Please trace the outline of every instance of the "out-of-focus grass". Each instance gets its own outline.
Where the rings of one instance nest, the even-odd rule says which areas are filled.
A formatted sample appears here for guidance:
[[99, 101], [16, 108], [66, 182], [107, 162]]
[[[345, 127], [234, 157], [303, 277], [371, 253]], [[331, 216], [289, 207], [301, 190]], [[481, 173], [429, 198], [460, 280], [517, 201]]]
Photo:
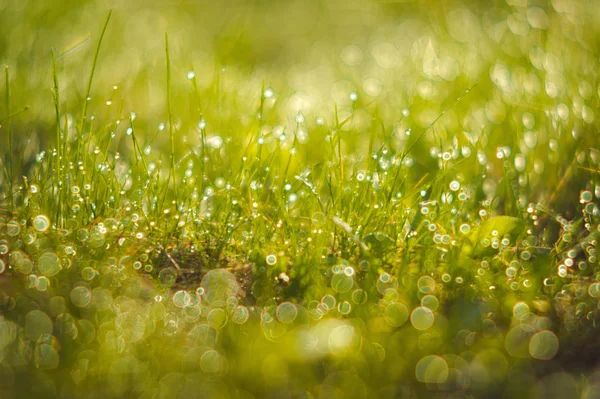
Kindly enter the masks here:
[[[288, 71], [310, 69], [331, 63], [333, 47], [331, 41], [342, 44], [364, 35], [367, 31], [363, 24], [375, 18], [377, 6], [367, 4], [360, 6], [349, 3], [296, 2], [255, 2], [233, 1], [220, 4], [209, 2], [133, 2], [90, 2], [86, 5], [76, 2], [58, 5], [51, 2], [16, 2], [4, 5], [2, 16], [2, 57], [6, 63], [16, 68], [15, 86], [22, 88], [32, 102], [43, 93], [50, 78], [50, 48], [56, 48], [64, 90], [82, 90], [87, 76], [82, 64], [91, 58], [94, 46], [91, 35], [99, 33], [99, 22], [110, 8], [116, 11], [106, 39], [103, 60], [98, 69], [96, 94], [108, 94], [112, 85], [122, 83], [121, 89], [127, 94], [128, 105], [135, 108], [142, 106], [151, 113], [164, 111], [163, 83], [160, 78], [164, 71], [162, 34], [167, 31], [171, 37], [174, 66], [178, 71], [176, 85], [184, 87], [184, 71], [194, 65], [199, 86], [203, 89], [210, 89], [224, 67], [223, 84], [245, 80], [243, 87], [247, 95], [254, 94], [264, 79], [280, 82], [289, 80]], [[42, 105], [37, 112], [47, 112]], [[82, 98], [70, 99], [72, 104]]]
[[[7, 397], [186, 397], [464, 397], [494, 395], [499, 397], [592, 396], [598, 381], [596, 374], [598, 302], [599, 164], [598, 8], [591, 2], [554, 0], [550, 2], [267, 2], [0, 2], [0, 60], [7, 64], [0, 128], [2, 163], [0, 215], [0, 392]], [[109, 8], [113, 11], [100, 47], [100, 36]]]

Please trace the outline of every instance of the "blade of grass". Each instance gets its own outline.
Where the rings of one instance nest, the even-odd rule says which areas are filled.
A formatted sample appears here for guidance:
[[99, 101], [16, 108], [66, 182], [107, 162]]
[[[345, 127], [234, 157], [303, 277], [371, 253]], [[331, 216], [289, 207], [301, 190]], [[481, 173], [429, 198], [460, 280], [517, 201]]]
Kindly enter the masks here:
[[25, 106], [24, 108], [9, 115], [1, 119], [0, 118], [0, 123], [2, 123], [23, 113], [28, 110], [29, 110], [29, 106]]
[[390, 191], [387, 199], [387, 203], [389, 204], [394, 193], [394, 188], [400, 175], [401, 167], [405, 158], [410, 152], [419, 142], [424, 136], [445, 114], [445, 113], [451, 109], [457, 104], [467, 95], [471, 92], [473, 88], [477, 86], [477, 83], [476, 83], [470, 87], [462, 94], [458, 97], [435, 118], [408, 147], [402, 154], [400, 158], [399, 164], [393, 181], [390, 187]]
[[96, 48], [91, 70], [90, 73], [87, 84], [82, 112], [79, 127], [79, 134], [77, 148], [76, 159], [81, 159], [81, 153], [82, 149], [81, 146], [83, 142], [83, 135], [84, 125], [87, 113], [88, 103], [88, 99], [90, 96], [92, 83], [96, 68], [98, 58], [102, 42], [106, 32], [112, 14], [112, 10], [110, 10], [107, 17], [105, 22], [99, 39]]
[[62, 193], [61, 189], [62, 157], [63, 155], [61, 150], [62, 146], [61, 139], [60, 111], [59, 85], [55, 51], [53, 47], [52, 51], [53, 73], [53, 94], [55, 110], [56, 124], [56, 145], [57, 155], [55, 164], [56, 166], [56, 184], [58, 195], [58, 200], [56, 212], [56, 220], [59, 227], [62, 227], [61, 219], [62, 213], [61, 211], [62, 207]]
[[[8, 192], [9, 200], [9, 208], [12, 213], [14, 209], [13, 176], [14, 169], [13, 166], [13, 149], [12, 126], [12, 121], [10, 115], [7, 122], [8, 144], [8, 176], [9, 194]], [[10, 107], [11, 99], [10, 86], [9, 69], [7, 65], [5, 69], [6, 97], [5, 95], [7, 114], [11, 115], [10, 114]]]
[[[205, 163], [205, 156], [206, 134], [206, 130], [204, 126], [200, 128], [202, 146], [201, 165], [201, 171], [200, 192], [204, 192]], [[196, 99], [199, 113], [201, 120], [202, 118], [202, 112], [201, 99], [196, 80], [195, 74], [192, 80], [192, 84]], [[194, 70], [194, 66], [192, 64], [191, 70]]]
[[[169, 34], [165, 33], [165, 44], [166, 66], [166, 87], [168, 120], [168, 124], [170, 141], [170, 167], [169, 174], [165, 183], [165, 190], [163, 200], [163, 205], [166, 199], [172, 175], [174, 190], [175, 188], [175, 162], [174, 155], [175, 151], [173, 126], [171, 102], [171, 78], [170, 59], [168, 35]], [[175, 199], [176, 201], [176, 194]]]

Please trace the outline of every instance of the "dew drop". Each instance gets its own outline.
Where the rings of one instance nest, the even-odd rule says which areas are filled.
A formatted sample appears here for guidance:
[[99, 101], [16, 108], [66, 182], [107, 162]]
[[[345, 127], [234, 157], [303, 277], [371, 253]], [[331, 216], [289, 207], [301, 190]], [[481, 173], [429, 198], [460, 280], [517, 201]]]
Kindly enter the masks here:
[[218, 330], [222, 328], [226, 325], [227, 321], [227, 313], [222, 308], [216, 308], [211, 310], [207, 316], [207, 321], [211, 327]]
[[439, 301], [436, 296], [432, 295], [425, 295], [421, 300], [421, 306], [429, 309], [432, 311], [436, 311], [439, 306]]
[[351, 312], [352, 308], [352, 306], [349, 301], [344, 301], [338, 304], [338, 311], [343, 315], [347, 315]]
[[204, 289], [203, 297], [208, 303], [221, 302], [226, 302], [229, 297], [237, 296], [239, 292], [239, 287], [237, 282], [235, 276], [225, 269], [214, 269], [205, 274], [199, 286]]
[[355, 304], [359, 305], [363, 304], [367, 302], [368, 296], [367, 292], [360, 288], [355, 290], [352, 293], [352, 300]]
[[420, 306], [414, 309], [411, 315], [411, 322], [414, 328], [418, 330], [426, 330], [430, 328], [433, 324], [435, 318], [433, 312], [428, 308]]
[[288, 302], [283, 302], [277, 307], [276, 311], [276, 315], [279, 320], [283, 323], [292, 323], [296, 318], [298, 314], [298, 311], [295, 304]]
[[244, 306], [239, 305], [235, 308], [232, 314], [232, 321], [237, 324], [244, 324], [249, 318], [249, 313], [248, 309]]
[[276, 264], [277, 260], [277, 258], [275, 254], [270, 254], [266, 256], [266, 263], [271, 266]]
[[92, 299], [92, 294], [88, 288], [81, 286], [76, 287], [72, 290], [70, 295], [71, 301], [76, 307], [82, 308], [86, 307], [91, 303]]
[[334, 290], [339, 293], [344, 293], [349, 291], [352, 289], [354, 282], [353, 278], [344, 273], [340, 273], [338, 274], [334, 274], [332, 278], [331, 285]]
[[49, 316], [43, 312], [39, 310], [32, 310], [26, 315], [25, 320], [25, 333], [28, 338], [33, 341], [36, 341], [42, 337], [51, 335], [53, 329], [52, 322]]
[[386, 307], [385, 312], [385, 318], [387, 323], [394, 327], [399, 327], [403, 325], [408, 321], [409, 315], [408, 308], [402, 303], [392, 303]]
[[16, 339], [17, 335], [17, 327], [14, 323], [10, 321], [2, 320], [0, 323], [0, 347], [2, 349], [12, 343]]
[[169, 268], [165, 268], [160, 271], [158, 276], [159, 282], [163, 285], [167, 287], [170, 287], [174, 285], [176, 281], [177, 277], [176, 273], [173, 269]]
[[224, 360], [219, 353], [215, 350], [207, 350], [202, 356], [200, 362], [200, 366], [203, 371], [209, 373], [218, 373], [223, 367]]
[[450, 190], [454, 191], [455, 192], [459, 190], [460, 188], [460, 184], [459, 182], [455, 180], [456, 181], [452, 181], [449, 185]]
[[47, 252], [43, 254], [38, 258], [37, 268], [41, 274], [47, 277], [53, 276], [60, 272], [62, 268], [59, 257], [55, 254], [51, 252]]
[[470, 225], [465, 223], [463, 225], [462, 223], [460, 227], [459, 228], [460, 232], [464, 234], [467, 234], [471, 229]]
[[17, 221], [9, 221], [6, 226], [7, 230], [7, 234], [12, 237], [17, 236], [20, 232], [21, 231], [21, 227]]
[[586, 190], [587, 191], [582, 191], [580, 194], [580, 202], [583, 203], [587, 203], [592, 201], [593, 197], [591, 192]]
[[536, 359], [545, 360], [549, 360], [553, 358], [558, 351], [559, 345], [559, 341], [555, 334], [551, 331], [547, 330], [542, 330], [535, 334], [531, 339], [529, 346], [529, 351], [532, 357]]
[[432, 277], [428, 276], [423, 276], [418, 280], [417, 285], [419, 291], [425, 294], [429, 294], [435, 291], [435, 281]]
[[433, 355], [429, 355], [421, 359], [416, 365], [415, 374], [418, 381], [430, 384], [442, 384], [448, 379], [449, 369], [447, 362], [441, 357]]
[[36, 367], [42, 370], [47, 370], [56, 369], [59, 364], [59, 356], [56, 350], [51, 345], [47, 344], [41, 344], [36, 347], [34, 355], [34, 359]]

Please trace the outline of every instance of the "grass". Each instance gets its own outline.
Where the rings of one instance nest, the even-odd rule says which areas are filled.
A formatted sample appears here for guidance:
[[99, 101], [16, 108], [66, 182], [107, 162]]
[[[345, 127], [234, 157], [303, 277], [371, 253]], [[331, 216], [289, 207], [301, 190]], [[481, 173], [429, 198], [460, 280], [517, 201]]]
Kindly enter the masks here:
[[[368, 42], [328, 43], [322, 55], [335, 50], [335, 59], [308, 58], [321, 66], [305, 68], [284, 60], [253, 64], [253, 53], [267, 54], [267, 49], [247, 47], [263, 22], [285, 17], [274, 5], [248, 5], [248, 30], [213, 34], [216, 67], [210, 72], [206, 59], [189, 56], [177, 33], [164, 33], [164, 50], [115, 85], [110, 68], [126, 68], [126, 62], [107, 65], [103, 58], [119, 52], [112, 31], [125, 32], [122, 9], [107, 13], [95, 48], [73, 70], [71, 49], [49, 52], [48, 75], [26, 62], [13, 80], [6, 68], [6, 104], [0, 115], [3, 177], [0, 181], [0, 391], [4, 397], [464, 397], [544, 397], [550, 394], [589, 397], [597, 386], [599, 267], [596, 247], [600, 232], [597, 67], [591, 6], [584, 1], [571, 8], [561, 2], [540, 8], [505, 5], [481, 10], [477, 3], [428, 10], [415, 6], [408, 32], [405, 16], [390, 5], [373, 2], [361, 10], [386, 26], [379, 33], [376, 21], [363, 28], [374, 35]], [[53, 97], [36, 98], [29, 95], [44, 75]], [[386, 31], [389, 19], [411, 38], [410, 43]], [[352, 16], [349, 9], [324, 16], [328, 22]], [[326, 27], [316, 24], [312, 36], [336, 37]], [[308, 24], [315, 15], [297, 16]], [[19, 77], [30, 71], [32, 84]], [[590, 29], [579, 36], [568, 29]], [[445, 22], [427, 18], [449, 16]], [[93, 60], [88, 74], [85, 59]]]

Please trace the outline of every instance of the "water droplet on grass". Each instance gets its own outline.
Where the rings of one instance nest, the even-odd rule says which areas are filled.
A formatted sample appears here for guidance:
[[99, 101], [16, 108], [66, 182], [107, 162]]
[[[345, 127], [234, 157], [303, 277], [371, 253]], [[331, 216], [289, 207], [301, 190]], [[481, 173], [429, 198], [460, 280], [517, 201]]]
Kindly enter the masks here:
[[16, 236], [20, 233], [21, 229], [21, 227], [17, 221], [11, 221], [6, 224], [7, 233], [8, 235], [12, 237]]
[[336, 300], [334, 296], [330, 295], [326, 295], [321, 299], [321, 303], [326, 306], [327, 309], [332, 309], [334, 308], [336, 304]]
[[379, 278], [377, 281], [377, 289], [382, 295], [385, 294], [388, 289], [397, 289], [398, 287], [398, 282], [396, 278], [392, 276], [388, 273], [384, 272], [385, 273], [380, 274]]
[[334, 290], [339, 293], [344, 293], [349, 291], [353, 288], [354, 281], [352, 277], [347, 275], [344, 273], [340, 273], [338, 274], [334, 274], [332, 278], [331, 285]]
[[77, 327], [79, 332], [78, 336], [80, 341], [86, 344], [92, 343], [95, 338], [96, 334], [96, 330], [93, 324], [89, 321], [85, 319], [82, 319], [77, 322]]
[[144, 316], [134, 311], [126, 311], [118, 315], [114, 322], [115, 332], [117, 334], [123, 339], [128, 342], [138, 342], [144, 337], [146, 326]]
[[219, 373], [223, 369], [225, 360], [221, 357], [217, 351], [213, 350], [208, 350], [202, 355], [200, 363], [201, 368], [204, 372], [211, 373]]
[[442, 384], [447, 380], [449, 373], [449, 368], [447, 362], [441, 357], [433, 355], [429, 355], [421, 359], [416, 365], [415, 374], [418, 381], [430, 384]]
[[593, 198], [591, 192], [586, 190], [587, 191], [582, 191], [580, 195], [580, 201], [582, 204], [585, 203], [591, 202]]
[[283, 323], [292, 323], [296, 318], [298, 314], [298, 311], [295, 304], [288, 302], [283, 302], [277, 307], [276, 311], [276, 315], [279, 320]]
[[54, 330], [58, 337], [62, 340], [67, 340], [71, 341], [76, 339], [78, 335], [78, 330], [75, 321], [74, 317], [68, 313], [60, 313], [56, 318], [54, 326]]
[[159, 282], [163, 285], [167, 287], [170, 287], [174, 285], [176, 281], [177, 277], [176, 273], [173, 269], [169, 268], [165, 268], [159, 272], [159, 277], [158, 275]]
[[0, 351], [6, 346], [12, 343], [16, 339], [17, 333], [17, 325], [10, 321], [2, 320], [0, 323]]
[[420, 330], [426, 330], [430, 328], [433, 324], [435, 318], [433, 312], [428, 308], [420, 306], [414, 309], [411, 315], [411, 322], [415, 329]]
[[101, 311], [109, 309], [112, 304], [113, 300], [111, 292], [108, 289], [96, 287], [98, 288], [94, 288], [92, 297], [97, 310]]
[[31, 340], [35, 342], [42, 337], [46, 336], [50, 336], [52, 334], [53, 326], [50, 317], [43, 312], [39, 310], [32, 310], [26, 315], [25, 320], [25, 333], [27, 337]]
[[275, 254], [270, 254], [266, 256], [266, 263], [271, 266], [276, 264], [277, 260], [277, 258]]
[[439, 306], [439, 301], [436, 296], [432, 295], [425, 295], [421, 300], [421, 306], [428, 308], [432, 311], [436, 311]]
[[367, 302], [368, 296], [367, 292], [362, 289], [357, 289], [353, 291], [352, 296], [352, 300], [355, 304], [359, 305], [363, 304]]
[[248, 309], [244, 306], [237, 306], [234, 310], [232, 314], [232, 321], [237, 324], [243, 324], [247, 321], [249, 317], [249, 313]]
[[212, 303], [218, 301], [226, 302], [229, 297], [236, 296], [239, 294], [239, 286], [234, 276], [228, 271], [224, 269], [215, 269], [208, 272], [203, 278], [200, 285], [204, 290], [203, 298], [209, 303]]
[[71, 301], [75, 306], [82, 308], [87, 307], [90, 303], [92, 299], [92, 294], [88, 288], [82, 286], [76, 287], [72, 290], [70, 295]]
[[34, 218], [33, 219], [33, 227], [38, 231], [41, 233], [45, 232], [50, 226], [50, 221], [49, 221], [47, 216], [45, 215], [39, 215]]
[[51, 252], [47, 252], [43, 254], [38, 258], [37, 268], [41, 274], [47, 277], [53, 276], [60, 272], [62, 268], [59, 257], [55, 254]]
[[41, 344], [36, 347], [34, 355], [34, 359], [36, 367], [42, 370], [49, 370], [56, 369], [59, 364], [59, 356], [57, 352], [51, 345], [45, 344]]
[[338, 304], [338, 311], [343, 315], [347, 315], [351, 312], [352, 308], [352, 306], [349, 301], [344, 301]]
[[46, 291], [50, 284], [50, 283], [47, 277], [41, 276], [36, 280], [35, 286], [38, 291], [42, 292]]
[[460, 227], [459, 228], [460, 232], [464, 234], [467, 234], [471, 229], [470, 225], [465, 223], [463, 225], [462, 223]]
[[188, 292], [184, 290], [181, 290], [176, 292], [173, 296], [173, 303], [176, 307], [181, 308], [183, 308], [189, 306], [191, 302], [191, 298]]
[[207, 316], [207, 321], [211, 327], [218, 330], [224, 327], [227, 322], [227, 315], [224, 309], [216, 308], [211, 310]]
[[315, 212], [312, 216], [311, 220], [313, 224], [314, 224], [317, 226], [321, 226], [325, 224], [326, 220], [326, 215], [322, 212]]
[[386, 307], [385, 312], [385, 318], [388, 324], [389, 324], [393, 327], [399, 327], [403, 325], [408, 321], [409, 315], [408, 308], [402, 303], [392, 303]]
[[104, 244], [105, 243], [105, 239], [104, 235], [99, 232], [93, 232], [89, 237], [87, 241], [87, 244], [90, 248], [95, 249], [101, 248]]
[[429, 276], [423, 276], [417, 281], [417, 286], [420, 292], [427, 294], [434, 292], [435, 288], [435, 280]]
[[529, 344], [529, 351], [532, 357], [536, 359], [545, 360], [549, 360], [553, 358], [558, 351], [559, 347], [559, 341], [555, 334], [551, 331], [547, 330], [543, 330], [533, 335]]
[[348, 355], [358, 350], [362, 341], [360, 334], [355, 327], [347, 324], [342, 324], [332, 329], [328, 341], [328, 348], [330, 353], [335, 356], [341, 356]]
[[82, 278], [87, 281], [93, 280], [96, 275], [96, 271], [91, 267], [84, 267], [86, 268], [82, 269], [81, 274]]

